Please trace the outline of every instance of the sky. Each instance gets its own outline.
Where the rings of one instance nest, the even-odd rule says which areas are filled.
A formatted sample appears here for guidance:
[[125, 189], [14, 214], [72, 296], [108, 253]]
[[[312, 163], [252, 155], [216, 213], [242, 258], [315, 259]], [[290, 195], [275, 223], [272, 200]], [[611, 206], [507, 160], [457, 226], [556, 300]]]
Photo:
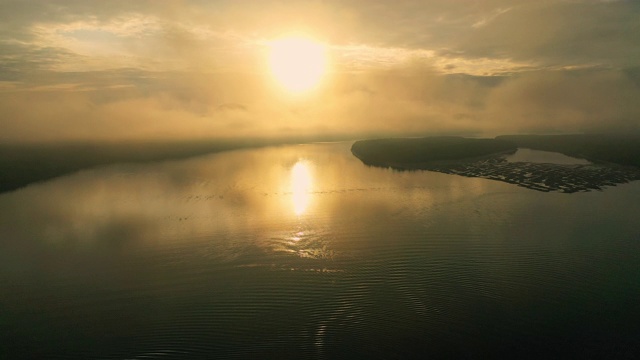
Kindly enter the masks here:
[[[544, 134], [640, 130], [640, 1], [632, 0], [403, 0], [385, 1], [363, 0], [286, 1], [264, 0], [163, 1], [77, 0], [44, 1], [0, 0], [0, 142], [25, 142], [82, 140], [190, 139], [319, 136], [398, 136], [452, 134], [483, 136], [518, 133]], [[273, 77], [267, 64], [272, 41], [292, 35], [307, 37], [325, 45], [328, 67], [318, 86], [300, 95], [284, 91]]]

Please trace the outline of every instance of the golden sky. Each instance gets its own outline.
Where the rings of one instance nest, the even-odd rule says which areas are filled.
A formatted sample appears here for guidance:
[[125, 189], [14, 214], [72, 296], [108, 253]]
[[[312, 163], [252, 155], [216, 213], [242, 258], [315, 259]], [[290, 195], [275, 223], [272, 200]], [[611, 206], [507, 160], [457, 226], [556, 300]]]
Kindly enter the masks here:
[[[640, 2], [629, 0], [521, 0], [405, 0], [383, 1], [364, 0], [286, 1], [265, 0], [205, 1], [119, 1], [85, 0], [47, 1], [0, 0], [0, 129], [0, 141], [35, 141], [117, 139], [146, 139], [321, 136], [329, 135], [364, 136], [450, 134], [492, 135], [522, 132], [548, 133], [638, 129], [640, 122]], [[273, 50], [293, 38], [308, 40], [277, 56]], [[301, 92], [300, 79], [315, 71], [316, 75]], [[294, 58], [272, 62], [292, 52]], [[286, 77], [295, 79], [293, 85], [284, 86]]]

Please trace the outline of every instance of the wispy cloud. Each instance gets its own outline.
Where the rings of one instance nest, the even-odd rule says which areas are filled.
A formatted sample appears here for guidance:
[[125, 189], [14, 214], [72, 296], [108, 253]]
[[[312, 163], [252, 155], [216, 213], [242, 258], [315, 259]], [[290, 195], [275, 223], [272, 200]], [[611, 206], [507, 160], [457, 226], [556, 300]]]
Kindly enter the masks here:
[[512, 9], [510, 8], [498, 8], [493, 11], [487, 15], [483, 16], [481, 19], [471, 25], [473, 26], [471, 27], [478, 28], [485, 26], [489, 23], [494, 20], [499, 16], [506, 13]]
[[[372, 2], [360, 0], [292, 1], [197, 1], [165, 2], [62, 0], [42, 2], [0, 1], [0, 139], [8, 141], [29, 141], [74, 138], [275, 136], [330, 133], [494, 132], [505, 131], [578, 131], [608, 127], [629, 128], [638, 127], [640, 107], [640, 47], [636, 46], [640, 25], [640, 3], [632, 1], [560, 0], [417, 1]], [[306, 97], [293, 99], [275, 91], [266, 68], [265, 45], [272, 38], [293, 32], [304, 32], [328, 45], [332, 68], [320, 89]]]

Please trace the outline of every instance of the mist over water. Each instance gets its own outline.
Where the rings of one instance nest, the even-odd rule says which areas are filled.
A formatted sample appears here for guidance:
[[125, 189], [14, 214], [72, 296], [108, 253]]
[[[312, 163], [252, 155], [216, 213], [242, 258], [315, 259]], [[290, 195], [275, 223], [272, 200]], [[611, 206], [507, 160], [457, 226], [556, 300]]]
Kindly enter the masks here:
[[541, 193], [502, 182], [422, 171], [402, 172], [365, 166], [349, 152], [350, 143], [274, 147], [227, 152], [181, 161], [139, 165], [116, 165], [84, 172], [0, 195], [0, 339], [0, 357], [84, 358], [292, 358], [296, 359], [450, 357], [560, 357], [631, 358], [640, 351], [637, 338], [640, 333], [640, 224], [640, 184], [635, 182], [596, 192], [571, 194]]

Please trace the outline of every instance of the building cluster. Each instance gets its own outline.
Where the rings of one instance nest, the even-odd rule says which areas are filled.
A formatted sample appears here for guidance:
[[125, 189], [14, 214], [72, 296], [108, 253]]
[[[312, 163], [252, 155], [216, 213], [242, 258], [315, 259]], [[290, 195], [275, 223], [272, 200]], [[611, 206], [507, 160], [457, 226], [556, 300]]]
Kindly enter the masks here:
[[564, 164], [517, 162], [508, 162], [502, 157], [493, 157], [470, 162], [443, 163], [437, 164], [426, 164], [420, 168], [427, 170], [470, 177], [477, 177], [506, 182], [534, 190], [546, 192], [561, 192], [565, 193], [584, 192], [595, 190], [601, 190], [605, 187], [612, 186], [640, 179], [640, 169], [609, 164], [570, 165]]

